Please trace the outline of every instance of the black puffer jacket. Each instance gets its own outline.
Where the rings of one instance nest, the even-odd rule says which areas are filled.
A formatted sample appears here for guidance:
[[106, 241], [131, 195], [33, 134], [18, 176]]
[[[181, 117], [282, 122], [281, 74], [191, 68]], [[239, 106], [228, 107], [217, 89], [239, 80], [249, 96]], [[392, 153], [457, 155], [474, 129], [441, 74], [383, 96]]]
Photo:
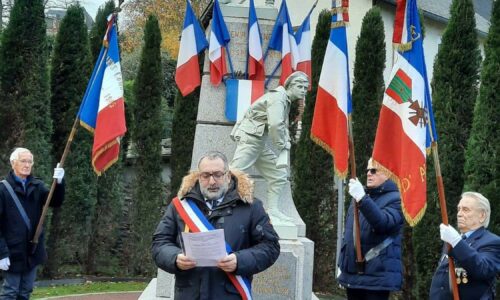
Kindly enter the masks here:
[[[193, 199], [212, 225], [216, 228], [223, 228], [225, 232], [225, 237], [237, 257], [237, 268], [234, 274], [246, 277], [251, 281], [253, 275], [262, 271], [271, 266], [277, 259], [280, 253], [279, 238], [273, 228], [260, 200], [253, 199], [252, 193], [253, 185], [247, 176], [237, 171], [231, 171], [232, 177], [229, 189], [223, 200], [211, 214], [202, 197], [197, 179], [198, 173], [192, 173], [184, 178], [182, 186], [178, 195], [179, 199], [188, 198]], [[198, 267], [185, 271], [178, 269], [176, 265], [176, 256], [181, 253], [180, 240], [180, 233], [184, 228], [184, 223], [177, 212], [171, 203], [153, 235], [152, 252], [153, 258], [159, 268], [176, 275], [175, 288], [175, 300], [188, 299], [192, 300], [213, 299], [241, 299], [237, 291], [228, 278], [224, 271], [215, 267]]]
[[[23, 188], [22, 183], [16, 180], [12, 171], [11, 171], [6, 178], [17, 195], [31, 223], [31, 230], [29, 231], [23, 220], [15, 203], [4, 184], [0, 183], [0, 259], [9, 257], [11, 265], [8, 271], [17, 272], [24, 272], [45, 261], [47, 256], [44, 244], [44, 234], [40, 235], [39, 243], [34, 254], [31, 254], [30, 247], [30, 242], [33, 237], [49, 192], [46, 186], [41, 180], [30, 175], [26, 184], [26, 192]], [[50, 205], [52, 207], [60, 207], [64, 198], [64, 183], [62, 184], [57, 184]]]

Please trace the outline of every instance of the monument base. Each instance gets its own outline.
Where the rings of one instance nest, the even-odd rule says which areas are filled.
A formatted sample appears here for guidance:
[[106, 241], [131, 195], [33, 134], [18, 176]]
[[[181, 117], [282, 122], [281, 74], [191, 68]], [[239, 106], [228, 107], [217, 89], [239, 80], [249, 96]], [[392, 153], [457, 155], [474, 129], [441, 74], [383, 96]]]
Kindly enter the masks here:
[[[310, 240], [306, 238], [299, 238], [295, 240], [280, 240], [281, 251], [278, 259], [275, 264], [265, 271], [255, 275], [252, 284], [252, 289], [253, 299], [258, 300], [311, 300], [318, 299], [312, 292], [313, 255], [314, 251], [314, 243]], [[174, 298], [174, 294], [175, 276], [158, 269], [158, 277], [153, 279], [141, 295], [138, 300], [165, 300]]]
[[298, 237], [298, 230], [297, 226], [293, 223], [289, 222], [284, 222], [280, 220], [275, 220], [271, 215], [271, 222], [280, 239], [291, 240], [297, 239]]

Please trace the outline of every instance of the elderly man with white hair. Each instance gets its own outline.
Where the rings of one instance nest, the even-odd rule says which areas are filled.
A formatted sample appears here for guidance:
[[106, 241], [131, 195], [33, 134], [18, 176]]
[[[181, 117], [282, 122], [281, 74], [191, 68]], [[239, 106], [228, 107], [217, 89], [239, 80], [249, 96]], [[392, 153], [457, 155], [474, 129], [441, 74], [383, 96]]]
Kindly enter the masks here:
[[457, 220], [459, 233], [452, 226], [441, 224], [440, 229], [441, 240], [452, 246], [451, 252], [447, 253], [447, 247], [441, 258], [439, 265], [433, 277], [430, 292], [430, 299], [435, 300], [453, 299], [450, 283], [448, 256], [452, 257], [455, 263], [455, 270], [460, 299], [470, 299], [487, 300], [495, 298], [495, 279], [500, 270], [500, 237], [486, 229], [489, 224], [491, 210], [489, 201], [482, 194], [475, 192], [464, 192], [458, 205]]
[[[44, 236], [43, 231], [40, 237], [36, 249], [31, 243], [43, 210], [49, 191], [43, 182], [31, 174], [34, 163], [34, 157], [30, 150], [23, 148], [17, 148], [11, 153], [10, 160], [12, 169], [0, 184], [0, 267], [4, 280], [0, 296], [0, 300], [20, 300], [29, 299], [35, 281], [37, 266], [45, 261], [47, 256], [44, 245]], [[57, 182], [50, 206], [58, 207], [62, 204], [64, 197], [64, 185], [63, 181], [64, 173], [63, 168], [55, 167], [53, 177]]]

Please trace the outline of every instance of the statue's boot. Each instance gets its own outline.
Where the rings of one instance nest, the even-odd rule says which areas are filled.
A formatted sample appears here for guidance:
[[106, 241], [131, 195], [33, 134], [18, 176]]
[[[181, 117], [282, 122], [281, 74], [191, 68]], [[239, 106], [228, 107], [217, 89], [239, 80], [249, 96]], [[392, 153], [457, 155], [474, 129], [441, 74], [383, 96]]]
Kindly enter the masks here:
[[285, 214], [279, 210], [278, 203], [276, 199], [269, 199], [268, 202], [268, 213], [273, 223], [287, 223], [289, 222], [293, 223], [293, 218], [290, 217]]

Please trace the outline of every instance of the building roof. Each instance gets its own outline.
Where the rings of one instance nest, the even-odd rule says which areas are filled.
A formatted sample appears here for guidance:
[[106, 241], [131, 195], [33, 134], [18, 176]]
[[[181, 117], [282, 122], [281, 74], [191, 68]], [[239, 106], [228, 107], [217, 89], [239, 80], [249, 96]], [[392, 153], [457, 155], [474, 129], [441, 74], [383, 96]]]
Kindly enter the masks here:
[[[423, 10], [425, 16], [439, 22], [446, 24], [450, 17], [450, 7], [452, 3], [452, 0], [419, 0], [418, 3], [419, 8]], [[493, 0], [473, 0], [475, 12], [476, 26], [477, 31], [481, 36], [485, 36], [487, 33], [490, 25], [490, 21], [489, 21], [491, 14]], [[394, 0], [381, 0], [385, 2], [395, 5], [396, 1]]]

